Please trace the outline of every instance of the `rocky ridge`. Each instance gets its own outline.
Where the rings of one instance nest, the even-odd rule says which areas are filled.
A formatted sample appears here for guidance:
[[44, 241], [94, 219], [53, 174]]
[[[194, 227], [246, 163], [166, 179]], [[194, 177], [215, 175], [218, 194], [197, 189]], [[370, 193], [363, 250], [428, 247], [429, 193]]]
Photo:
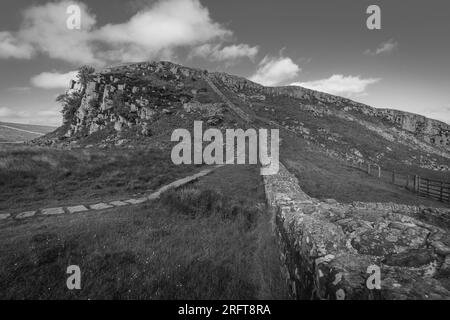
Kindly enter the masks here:
[[342, 112], [337, 114], [349, 116], [353, 113], [360, 114], [371, 117], [375, 117], [384, 120], [396, 128], [411, 134], [415, 137], [428, 143], [436, 146], [441, 147], [445, 150], [450, 150], [450, 125], [437, 120], [427, 118], [423, 116], [407, 112], [391, 109], [378, 109], [341, 97], [296, 86], [274, 87], [265, 87], [243, 78], [222, 73], [214, 73], [214, 77], [220, 81], [233, 91], [246, 97], [241, 93], [245, 91], [249, 99], [264, 100], [267, 95], [274, 96], [282, 95], [305, 100], [310, 100], [318, 102], [313, 105], [306, 105], [305, 108], [310, 108], [312, 112], [316, 112], [319, 114], [335, 112], [328, 107], [330, 103], [337, 107]]
[[[265, 101], [267, 97], [286, 96], [299, 99], [298, 107], [312, 113], [317, 117], [333, 115], [349, 121], [355, 121], [388, 140], [398, 139], [403, 143], [413, 148], [450, 158], [450, 126], [442, 122], [406, 112], [387, 109], [378, 109], [340, 97], [299, 87], [265, 87], [243, 78], [222, 73], [214, 73], [182, 66], [168, 62], [145, 62], [107, 68], [93, 74], [90, 81], [85, 85], [72, 81], [66, 94], [81, 93], [83, 98], [71, 122], [66, 124], [65, 137], [69, 138], [79, 135], [88, 135], [109, 127], [116, 132], [131, 129], [135, 130], [138, 135], [151, 136], [153, 122], [165, 115], [181, 115], [180, 110], [194, 110], [188, 104], [195, 105], [200, 113], [210, 109], [217, 109], [217, 98], [212, 100], [209, 81], [220, 87], [225, 87], [246, 103], [254, 101]], [[211, 125], [220, 124], [221, 112], [219, 111], [214, 115], [208, 115]], [[368, 121], [371, 119], [379, 119], [384, 125]], [[302, 127], [301, 131], [308, 137], [308, 129]]]

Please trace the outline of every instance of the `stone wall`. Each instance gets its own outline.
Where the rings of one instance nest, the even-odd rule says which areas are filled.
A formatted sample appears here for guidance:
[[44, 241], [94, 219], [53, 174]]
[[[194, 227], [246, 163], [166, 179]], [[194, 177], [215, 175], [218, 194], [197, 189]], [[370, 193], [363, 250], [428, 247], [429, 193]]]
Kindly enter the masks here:
[[[281, 164], [279, 174], [264, 177], [265, 188], [268, 204], [275, 214], [274, 226], [279, 244], [281, 260], [292, 297], [298, 299], [450, 299], [450, 254], [449, 209], [433, 209], [395, 204], [363, 203], [341, 204], [332, 199], [323, 201], [309, 197], [299, 186], [296, 178]], [[369, 289], [367, 282], [371, 274], [367, 269], [374, 266], [380, 268], [381, 276], [381, 289]]]

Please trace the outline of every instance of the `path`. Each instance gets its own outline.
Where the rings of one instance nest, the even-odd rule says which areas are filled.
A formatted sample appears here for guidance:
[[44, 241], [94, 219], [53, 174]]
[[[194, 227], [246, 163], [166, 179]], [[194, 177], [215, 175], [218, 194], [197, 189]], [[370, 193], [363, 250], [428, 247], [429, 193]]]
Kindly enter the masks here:
[[9, 213], [0, 213], [0, 220], [6, 221], [9, 220], [21, 220], [38, 216], [51, 216], [55, 215], [79, 213], [80, 212], [96, 211], [113, 208], [140, 204], [149, 201], [158, 199], [161, 195], [163, 193], [173, 188], [177, 188], [194, 181], [201, 177], [209, 174], [222, 165], [218, 165], [201, 171], [193, 175], [177, 180], [158, 189], [157, 191], [145, 196], [138, 198], [115, 200], [117, 201], [104, 202], [88, 205], [84, 204], [80, 204], [69, 206], [63, 206], [51, 208], [42, 208], [23, 212], [13, 215]]
[[247, 122], [251, 122], [251, 117], [247, 114], [240, 108], [235, 105], [218, 89], [209, 77], [210, 76], [206, 75], [204, 77], [205, 80], [212, 89], [223, 101], [223, 102], [227, 104], [229, 108], [233, 111], [241, 118], [245, 121]]

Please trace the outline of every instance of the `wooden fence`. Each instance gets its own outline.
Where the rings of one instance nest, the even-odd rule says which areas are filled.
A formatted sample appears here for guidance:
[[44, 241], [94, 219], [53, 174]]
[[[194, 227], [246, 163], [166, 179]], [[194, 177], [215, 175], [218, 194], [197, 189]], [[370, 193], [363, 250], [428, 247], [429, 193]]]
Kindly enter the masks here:
[[415, 178], [415, 192], [420, 195], [428, 197], [444, 202], [450, 203], [450, 183], [436, 180], [429, 179], [417, 176]]
[[385, 181], [405, 188], [421, 196], [428, 197], [443, 202], [450, 203], [450, 182], [448, 182], [430, 179], [416, 175], [407, 175], [396, 172], [385, 170], [376, 164], [358, 163], [359, 164], [352, 163], [352, 166], [356, 167], [369, 174]]

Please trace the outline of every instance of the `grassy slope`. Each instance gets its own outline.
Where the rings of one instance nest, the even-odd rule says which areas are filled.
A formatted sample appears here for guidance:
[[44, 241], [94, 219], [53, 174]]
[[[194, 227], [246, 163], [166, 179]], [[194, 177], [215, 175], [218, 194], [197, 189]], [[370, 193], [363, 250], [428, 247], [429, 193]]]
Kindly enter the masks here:
[[43, 134], [48, 133], [55, 130], [57, 128], [53, 126], [34, 125], [30, 124], [11, 123], [1, 122], [0, 121], [0, 125], [3, 125], [20, 129], [37, 132]]
[[[258, 110], [258, 115], [280, 122], [292, 123], [293, 118], [303, 123], [306, 128], [310, 129], [311, 135], [315, 137], [318, 142], [330, 149], [335, 149], [348, 151], [352, 148], [358, 149], [365, 157], [374, 158], [381, 153], [385, 154], [382, 161], [378, 161], [384, 168], [410, 174], [417, 174], [432, 178], [442, 178], [450, 180], [450, 173], [434, 171], [420, 168], [414, 165], [406, 165], [399, 161], [408, 159], [411, 160], [410, 156], [415, 155], [418, 159], [421, 155], [427, 157], [426, 153], [412, 149], [402, 144], [395, 142], [391, 142], [385, 139], [357, 123], [349, 121], [330, 115], [322, 117], [315, 116], [310, 112], [301, 109], [299, 100], [285, 97], [278, 97], [270, 99], [262, 105], [267, 105], [275, 109], [275, 112], [268, 112], [256, 104], [254, 108]], [[329, 134], [323, 134], [322, 131], [327, 131], [331, 134], [336, 134], [339, 136], [338, 141], [328, 140]], [[450, 160], [435, 156], [442, 164], [448, 164]], [[371, 121], [379, 126], [383, 126], [383, 122], [375, 118]], [[388, 151], [388, 147], [393, 151]], [[306, 100], [301, 102], [308, 103]]]
[[26, 132], [18, 131], [13, 129], [7, 128], [0, 126], [0, 142], [4, 143], [7, 142], [22, 142], [34, 139], [35, 138], [39, 137], [39, 135]]
[[290, 135], [285, 135], [282, 147], [282, 159], [289, 169], [296, 175], [303, 190], [312, 196], [323, 199], [332, 198], [345, 203], [354, 201], [373, 202], [391, 202], [407, 204], [422, 205], [434, 207], [445, 207], [449, 205], [429, 199], [419, 197], [403, 188], [389, 183], [372, 176], [360, 170], [349, 166], [344, 162], [327, 157], [315, 146], [307, 145], [302, 139], [294, 138]]
[[195, 166], [175, 166], [170, 159], [170, 151], [165, 149], [136, 149], [116, 148], [105, 150], [92, 148], [88, 149], [59, 150], [47, 148], [29, 147], [5, 147], [0, 147], [0, 211], [5, 210], [12, 212], [43, 207], [48, 207], [64, 204], [91, 203], [97, 201], [126, 197], [156, 189], [162, 185], [188, 175], [200, 169]]
[[[362, 201], [367, 202], [390, 202], [421, 205], [436, 207], [446, 207], [448, 204], [420, 197], [401, 187], [390, 184], [388, 179], [378, 179], [348, 165], [347, 163], [330, 158], [323, 152], [325, 148], [349, 151], [352, 148], [356, 148], [366, 156], [373, 157], [382, 152], [386, 153], [387, 147], [393, 149], [380, 164], [385, 168], [404, 174], [418, 174], [425, 177], [450, 180], [450, 173], [438, 172], [398, 163], [403, 159], [407, 159], [411, 154], [418, 155], [422, 154], [396, 142], [390, 142], [375, 134], [371, 131], [356, 123], [332, 116], [319, 117], [300, 108], [300, 102], [307, 104], [312, 102], [282, 96], [274, 97], [269, 97], [263, 102], [253, 101], [251, 105], [242, 101], [227, 89], [223, 89], [224, 93], [236, 104], [250, 114], [258, 115], [257, 126], [264, 128], [274, 128], [267, 121], [274, 121], [279, 124], [286, 123], [292, 125], [294, 120], [301, 122], [309, 129], [316, 142], [312, 143], [299, 136], [294, 135], [284, 130], [280, 132], [283, 141], [280, 147], [280, 158], [290, 170], [298, 177], [303, 190], [312, 196], [323, 199], [332, 198], [342, 202]], [[341, 142], [337, 143], [327, 139], [328, 135], [322, 135], [323, 131], [338, 134]]]
[[[37, 134], [38, 133], [45, 134], [50, 132], [56, 129], [55, 127], [44, 126], [21, 124], [0, 122], [0, 142], [9, 142], [26, 141], [31, 140], [41, 135]], [[5, 128], [4, 126], [25, 130], [29, 131], [36, 132], [34, 133], [26, 132], [9, 128]]]
[[[34, 219], [27, 222], [4, 224], [0, 228], [0, 298], [69, 298], [207, 299], [225, 299], [286, 298], [286, 291], [279, 270], [277, 249], [270, 232], [270, 219], [264, 207], [262, 182], [256, 166], [226, 166], [197, 183], [178, 191], [169, 192], [162, 200], [130, 208], [119, 208], [103, 212]], [[80, 265], [82, 275], [82, 291], [69, 291], [66, 287], [66, 267], [72, 264]]]

